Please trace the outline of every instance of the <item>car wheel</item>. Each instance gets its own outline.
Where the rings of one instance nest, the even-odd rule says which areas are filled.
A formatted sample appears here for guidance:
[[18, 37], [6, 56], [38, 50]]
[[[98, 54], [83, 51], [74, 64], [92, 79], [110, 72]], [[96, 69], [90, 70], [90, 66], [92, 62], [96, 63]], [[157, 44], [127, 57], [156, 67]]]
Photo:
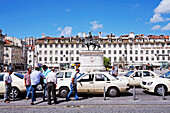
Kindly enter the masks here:
[[113, 87], [111, 87], [110, 89], [109, 87], [107, 94], [112, 97], [118, 96], [119, 92], [117, 88]]
[[67, 87], [63, 87], [59, 89], [59, 96], [65, 98], [66, 98], [69, 92], [69, 89]]
[[43, 88], [42, 84], [40, 84], [35, 88], [39, 91], [42, 91], [43, 89]]
[[19, 97], [20, 92], [18, 88], [14, 87], [12, 87], [10, 94], [11, 99], [14, 95], [14, 98]]
[[164, 94], [168, 93], [167, 92], [166, 86], [162, 85], [160, 85], [156, 86], [155, 90], [155, 94], [156, 94], [160, 96], [162, 96], [162, 90], [163, 92], [162, 86], [164, 87]]

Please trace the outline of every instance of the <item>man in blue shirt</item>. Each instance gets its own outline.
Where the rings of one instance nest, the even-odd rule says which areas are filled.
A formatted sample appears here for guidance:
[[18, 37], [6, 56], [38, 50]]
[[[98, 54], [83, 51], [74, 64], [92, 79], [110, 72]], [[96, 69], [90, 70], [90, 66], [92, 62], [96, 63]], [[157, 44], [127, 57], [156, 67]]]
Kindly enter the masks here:
[[30, 76], [31, 80], [32, 90], [32, 98], [31, 96], [32, 102], [29, 104], [34, 105], [34, 101], [36, 101], [36, 88], [37, 86], [40, 82], [40, 77], [43, 77], [45, 80], [45, 76], [40, 72], [38, 67], [36, 67], [34, 72], [32, 72]]
[[[44, 88], [43, 101], [44, 101], [46, 97], [47, 99], [47, 86], [46, 79], [44, 79]], [[49, 72], [51, 72], [46, 65], [43, 65], [43, 75], [46, 77]]]
[[71, 100], [69, 99], [70, 97], [70, 96], [74, 90], [75, 96], [75, 100], [78, 100], [77, 89], [77, 77], [80, 76], [80, 72], [79, 74], [80, 70], [78, 69], [76, 69], [76, 73], [73, 73], [71, 77], [71, 84], [70, 85], [71, 89], [69, 93], [66, 98], [66, 100]]

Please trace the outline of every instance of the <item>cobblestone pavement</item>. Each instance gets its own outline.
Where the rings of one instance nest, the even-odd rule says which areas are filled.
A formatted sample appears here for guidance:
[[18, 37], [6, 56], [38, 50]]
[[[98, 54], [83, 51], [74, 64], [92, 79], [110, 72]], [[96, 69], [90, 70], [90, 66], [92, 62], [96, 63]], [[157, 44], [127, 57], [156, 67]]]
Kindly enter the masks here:
[[[90, 113], [111, 113], [109, 112], [116, 113], [170, 113], [170, 94], [166, 95], [166, 100], [162, 100], [162, 96], [157, 96], [151, 93], [147, 93], [145, 92], [140, 88], [136, 88], [136, 96], [137, 100], [133, 100], [133, 89], [131, 89], [126, 93], [121, 94], [119, 97], [106, 97], [105, 101], [103, 95], [80, 95], [79, 93], [79, 99], [81, 100], [75, 101], [74, 102], [74, 97], [71, 98], [71, 101], [65, 101], [65, 98], [59, 98], [58, 96], [58, 103], [56, 104], [49, 105], [48, 106], [47, 101], [42, 101], [42, 92], [36, 92], [38, 93], [37, 98], [36, 105], [32, 106], [30, 104], [31, 100], [25, 100], [25, 98], [24, 93], [21, 98], [21, 99], [18, 98], [8, 104], [3, 102], [3, 96], [0, 96], [0, 113], [41, 113], [39, 112], [46, 113], [60, 112], [67, 113], [81, 113], [85, 112]], [[155, 70], [159, 73], [163, 73], [167, 72], [167, 70], [160, 72], [159, 70]]]
[[30, 104], [31, 100], [19, 99], [14, 100], [16, 101], [12, 101], [9, 103], [3, 103], [3, 98], [1, 95], [0, 102], [0, 107], [1, 113], [20, 113], [45, 112], [49, 113], [54, 112], [65, 112], [63, 113], [72, 112], [76, 113], [87, 112], [93, 113], [97, 112], [101, 113], [105, 112], [124, 113], [169, 113], [170, 109], [170, 94], [166, 95], [166, 100], [162, 100], [162, 96], [158, 96], [148, 93], [144, 93], [141, 88], [137, 88], [136, 91], [136, 96], [137, 100], [133, 100], [133, 93], [132, 95], [133, 90], [131, 89], [129, 92], [121, 94], [119, 97], [106, 97], [106, 100], [104, 100], [103, 95], [79, 95], [80, 100], [76, 101], [74, 101], [74, 97], [70, 98], [73, 100], [69, 101], [65, 101], [65, 98], [58, 98], [58, 104], [54, 104], [50, 105], [47, 104], [47, 101], [42, 102], [42, 95], [40, 91], [36, 103], [36, 105], [32, 106]]

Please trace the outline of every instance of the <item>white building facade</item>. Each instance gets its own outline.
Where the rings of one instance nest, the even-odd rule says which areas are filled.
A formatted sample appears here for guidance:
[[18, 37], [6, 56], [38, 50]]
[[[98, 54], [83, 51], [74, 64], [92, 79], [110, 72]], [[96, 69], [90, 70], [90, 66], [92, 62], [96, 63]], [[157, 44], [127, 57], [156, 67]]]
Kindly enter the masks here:
[[[162, 36], [164, 35], [156, 36], [152, 35], [146, 36], [142, 35], [144, 34], [136, 35], [134, 33], [130, 33], [127, 35], [123, 35], [119, 37], [117, 37], [114, 35], [107, 35], [107, 37], [101, 37], [101, 33], [100, 31], [99, 36], [93, 36], [94, 40], [97, 40], [100, 44], [101, 48], [100, 48], [104, 53], [104, 57], [108, 57], [111, 61], [111, 65], [129, 65], [140, 66], [149, 64], [153, 64], [155, 66], [159, 66], [164, 65], [170, 63], [170, 41], [169, 36]], [[41, 64], [45, 64], [50, 67], [56, 67], [60, 68], [64, 66], [67, 68], [67, 66], [80, 62], [80, 57], [79, 52], [87, 48], [84, 47], [83, 42], [84, 37], [65, 37], [67, 38], [61, 37], [46, 37], [44, 36], [43, 38], [37, 39], [35, 46], [35, 53], [37, 53], [35, 63], [35, 65]], [[82, 35], [86, 36], [85, 34]]]
[[30, 38], [25, 38], [25, 39], [27, 46], [27, 68], [31, 68], [36, 66], [35, 61], [36, 60], [35, 55], [35, 44], [36, 38], [34, 37], [28, 37]]

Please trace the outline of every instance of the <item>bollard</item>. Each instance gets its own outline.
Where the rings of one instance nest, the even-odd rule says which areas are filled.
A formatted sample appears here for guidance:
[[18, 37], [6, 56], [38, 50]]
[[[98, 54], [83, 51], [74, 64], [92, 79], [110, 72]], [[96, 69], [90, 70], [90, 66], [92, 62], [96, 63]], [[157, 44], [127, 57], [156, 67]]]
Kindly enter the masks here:
[[162, 100], [166, 100], [165, 95], [165, 90], [163, 85], [162, 87]]
[[105, 87], [104, 85], [104, 90], [103, 97], [104, 95], [104, 100], [106, 100], [105, 91]]
[[14, 101], [15, 100], [14, 93], [14, 88], [12, 88], [12, 100]]
[[133, 86], [133, 100], [137, 100], [139, 98], [136, 98], [136, 95], [135, 86]]

